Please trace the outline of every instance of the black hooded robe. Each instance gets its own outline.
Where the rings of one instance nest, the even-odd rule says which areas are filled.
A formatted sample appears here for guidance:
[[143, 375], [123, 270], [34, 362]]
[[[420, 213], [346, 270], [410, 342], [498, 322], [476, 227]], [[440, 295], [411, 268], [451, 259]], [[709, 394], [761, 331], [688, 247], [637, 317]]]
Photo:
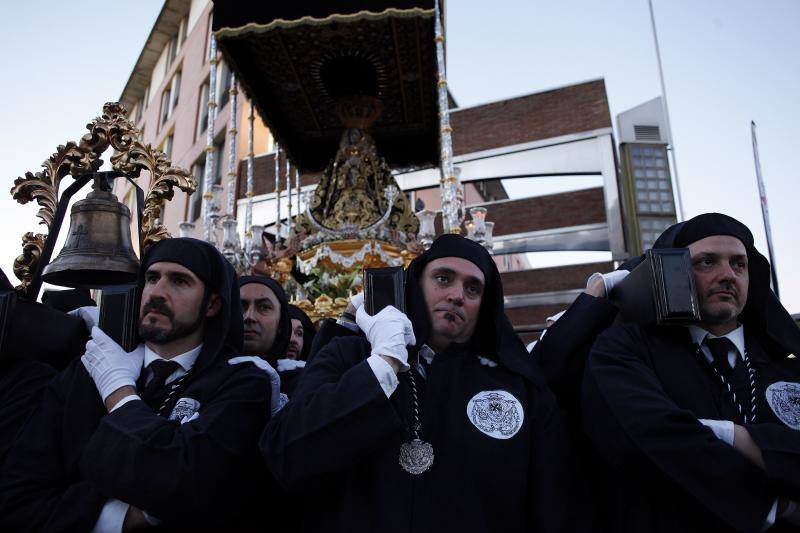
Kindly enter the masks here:
[[[285, 292], [279, 282], [272, 278], [264, 276], [242, 276], [239, 280], [239, 287], [253, 283], [260, 284], [270, 289], [277, 299], [280, 305], [280, 316], [277, 331], [272, 345], [267, 354], [254, 354], [266, 360], [277, 372], [278, 365], [277, 361], [285, 356], [291, 336], [291, 321], [290, 306]], [[278, 372], [281, 380], [281, 392], [289, 397], [292, 395], [296, 381], [299, 376], [300, 370], [290, 370], [283, 372]]]
[[[778, 494], [797, 500], [800, 495], [800, 433], [786, 424], [767, 403], [766, 390], [776, 382], [800, 382], [800, 365], [786, 355], [800, 348], [800, 332], [769, 289], [769, 265], [753, 246], [752, 236], [745, 226], [721, 214], [703, 215], [669, 229], [662, 246], [680, 248], [709, 235], [732, 235], [740, 239], [748, 250], [750, 281], [747, 304], [739, 319], [744, 325], [746, 350], [756, 372], [757, 417], [754, 423], [744, 424], [764, 456], [766, 473], [700, 423], [698, 419], [732, 420], [736, 424], [743, 424], [731, 400], [702, 354], [698, 354], [686, 327], [663, 327], [626, 324], [614, 326], [605, 331], [594, 344], [586, 368], [582, 397], [583, 427], [610, 469], [605, 491], [611, 496], [616, 532], [760, 531]], [[800, 416], [800, 393], [794, 409], [788, 407], [783, 417]], [[790, 525], [779, 521], [770, 531], [795, 530]]]
[[[199, 256], [210, 271], [208, 283], [223, 299], [221, 312], [207, 323], [203, 348], [190, 374], [164, 411], [178, 415], [178, 421], [159, 416], [144, 401], [130, 401], [108, 414], [93, 381], [78, 358], [46, 388], [41, 404], [10, 453], [0, 480], [0, 530], [89, 531], [94, 526], [105, 503], [112, 498], [122, 500], [163, 521], [162, 529], [243, 529], [256, 507], [255, 494], [264, 494], [266, 471], [252, 466], [259, 464], [256, 445], [259, 433], [269, 416], [270, 383], [266, 374], [249, 364], [228, 365], [228, 358], [241, 354], [242, 330], [239, 296], [234, 273], [227, 261], [207, 243], [190, 239], [171, 239], [157, 243], [144, 260], [140, 282], [147, 265], [157, 261], [179, 262], [197, 274], [196, 263], [182, 263], [182, 258]], [[195, 400], [199, 418], [184, 424], [180, 423], [181, 399]]]
[[[267, 427], [260, 442], [267, 464], [285, 488], [304, 492], [308, 501], [303, 518], [303, 531], [377, 532], [490, 531], [586, 531], [575, 524], [588, 519], [582, 511], [587, 507], [571, 457], [565, 426], [554, 400], [502, 310], [502, 288], [496, 267], [481, 246], [450, 234], [439, 238], [429, 251], [413, 262], [408, 271], [407, 300], [418, 343], [424, 342], [428, 330], [427, 314], [417, 280], [426, 263], [439, 257], [458, 256], [472, 261], [484, 271], [486, 282], [481, 313], [471, 345], [454, 347], [435, 356], [424, 377], [412, 366], [421, 405], [421, 438], [433, 446], [435, 459], [430, 469], [417, 476], [405, 472], [398, 463], [400, 445], [410, 440], [412, 394], [408, 373], [399, 374], [399, 386], [388, 399], [366, 360], [372, 348], [361, 336], [336, 337], [311, 360], [293, 398]], [[469, 401], [492, 391], [502, 391], [513, 396], [522, 417], [512, 437], [501, 440], [483, 432], [470, 420]], [[410, 362], [416, 357], [412, 348]]]

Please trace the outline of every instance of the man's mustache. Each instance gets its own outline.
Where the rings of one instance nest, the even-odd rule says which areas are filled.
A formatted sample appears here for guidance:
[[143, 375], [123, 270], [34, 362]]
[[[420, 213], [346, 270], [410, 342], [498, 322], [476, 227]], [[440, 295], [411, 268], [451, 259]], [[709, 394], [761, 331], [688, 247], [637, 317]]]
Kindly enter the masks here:
[[731, 285], [726, 286], [721, 286], [715, 287], [711, 289], [707, 292], [707, 296], [709, 297], [719, 293], [729, 293], [738, 298], [739, 295], [738, 290], [735, 286]]
[[146, 303], [142, 309], [142, 317], [151, 312], [156, 312], [164, 315], [170, 319], [173, 319], [174, 315], [172, 311], [163, 301], [159, 300], [151, 300]]
[[434, 311], [445, 312], [452, 314], [457, 316], [463, 320], [467, 320], [463, 311], [463, 310], [457, 307], [445, 306], [439, 306], [434, 308]]

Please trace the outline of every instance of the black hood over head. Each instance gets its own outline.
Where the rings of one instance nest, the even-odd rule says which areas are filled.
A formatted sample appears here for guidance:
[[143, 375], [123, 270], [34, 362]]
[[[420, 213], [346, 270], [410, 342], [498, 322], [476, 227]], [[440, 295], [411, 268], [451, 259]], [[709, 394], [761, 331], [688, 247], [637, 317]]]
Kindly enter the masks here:
[[785, 354], [790, 353], [800, 354], [800, 331], [789, 314], [777, 298], [770, 286], [770, 266], [768, 260], [755, 248], [753, 235], [749, 228], [737, 220], [727, 215], [719, 213], [704, 213], [686, 221], [670, 226], [656, 241], [653, 248], [682, 248], [709, 236], [724, 235], [735, 237], [744, 244], [748, 256], [749, 286], [746, 305], [739, 317], [740, 322], [760, 336], [774, 350]]
[[303, 347], [300, 354], [298, 355], [298, 359], [306, 361], [316, 334], [316, 329], [312, 321], [304, 311], [298, 307], [290, 304], [288, 307], [290, 318], [299, 320], [303, 326]]
[[268, 353], [264, 354], [258, 354], [268, 361], [271, 365], [275, 366], [278, 359], [284, 357], [288, 346], [291, 334], [291, 320], [288, 307], [289, 307], [287, 296], [279, 282], [272, 278], [264, 276], [243, 276], [239, 278], [238, 287], [253, 283], [264, 285], [272, 291], [278, 300], [281, 306], [279, 323], [277, 332], [272, 346]]
[[478, 321], [470, 345], [475, 354], [489, 358], [538, 384], [543, 383], [540, 373], [532, 363], [524, 344], [514, 330], [504, 311], [503, 289], [500, 274], [494, 261], [485, 248], [476, 242], [455, 234], [444, 234], [436, 239], [430, 248], [411, 262], [406, 272], [406, 312], [412, 322], [418, 348], [427, 342], [430, 334], [431, 322], [420, 283], [421, 276], [426, 265], [436, 259], [447, 257], [456, 257], [468, 260], [477, 266], [485, 276], [485, 286]]
[[203, 347], [195, 365], [197, 374], [220, 358], [233, 357], [242, 354], [243, 338], [243, 324], [239, 294], [235, 271], [232, 266], [213, 245], [197, 239], [189, 238], [170, 238], [158, 242], [149, 249], [142, 262], [139, 275], [139, 288], [144, 286], [145, 273], [150, 266], [159, 262], [170, 262], [179, 264], [190, 270], [205, 283], [207, 293], [217, 293], [221, 299], [220, 313], [207, 320], [203, 340]]

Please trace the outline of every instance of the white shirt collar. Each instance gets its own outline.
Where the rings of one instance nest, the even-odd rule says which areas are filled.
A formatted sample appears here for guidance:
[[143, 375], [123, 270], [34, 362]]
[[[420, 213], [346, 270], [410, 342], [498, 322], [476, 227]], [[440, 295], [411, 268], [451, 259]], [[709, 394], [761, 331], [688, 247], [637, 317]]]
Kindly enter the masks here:
[[169, 359], [165, 359], [151, 350], [145, 344], [144, 365], [145, 369], [154, 361], [159, 359], [164, 360], [168, 360], [176, 362], [187, 372], [193, 367], [201, 351], [203, 344], [201, 343], [200, 345], [184, 353]]
[[[740, 356], [745, 353], [744, 325], [740, 324], [737, 328], [721, 337], [727, 337], [734, 345], [737, 349]], [[707, 337], [712, 338], [719, 338], [706, 330], [696, 325], [689, 325], [688, 328], [693, 341], [696, 344], [702, 346], [705, 338]]]
[[426, 344], [424, 344], [419, 350], [419, 355], [423, 357], [429, 365], [431, 364], [433, 359], [435, 355], [435, 351]]

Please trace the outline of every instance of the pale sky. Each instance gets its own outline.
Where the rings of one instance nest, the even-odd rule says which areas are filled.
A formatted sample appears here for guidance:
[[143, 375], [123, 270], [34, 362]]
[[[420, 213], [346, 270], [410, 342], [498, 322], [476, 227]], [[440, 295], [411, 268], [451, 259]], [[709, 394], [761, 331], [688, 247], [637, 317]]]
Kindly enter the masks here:
[[[654, 0], [685, 214], [689, 217], [705, 211], [721, 211], [744, 221], [755, 234], [757, 247], [766, 255], [766, 243], [756, 184], [750, 134], [750, 120], [757, 122], [762, 167], [768, 198], [782, 301], [792, 314], [800, 312], [800, 280], [793, 274], [800, 269], [794, 214], [798, 209], [798, 158], [800, 154], [800, 44], [796, 36], [800, 20], [800, 2], [793, 0]], [[8, 5], [0, 24], [0, 65], [4, 74], [0, 112], [6, 126], [0, 132], [0, 222], [0, 266], [15, 283], [10, 264], [20, 252], [21, 233], [37, 230], [34, 205], [18, 206], [7, 193], [16, 177], [33, 170], [63, 142], [80, 139], [86, 123], [101, 112], [103, 103], [119, 97], [163, 2], [159, 0], [118, 0], [112, 3], [80, 1], [64, 2], [32, 0]], [[661, 94], [646, 0], [509, 0], [491, 3], [474, 0], [448, 0], [448, 84], [460, 105], [467, 106], [539, 91], [601, 77], [605, 78], [612, 116]]]

